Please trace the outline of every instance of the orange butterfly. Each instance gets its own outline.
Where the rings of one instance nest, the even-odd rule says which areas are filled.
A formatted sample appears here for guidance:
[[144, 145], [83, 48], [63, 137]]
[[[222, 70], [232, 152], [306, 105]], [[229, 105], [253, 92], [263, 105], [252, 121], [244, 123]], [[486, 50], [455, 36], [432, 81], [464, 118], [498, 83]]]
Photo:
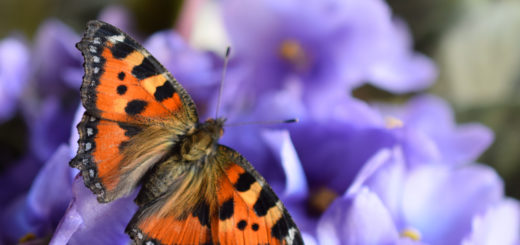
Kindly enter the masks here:
[[77, 44], [85, 59], [81, 98], [86, 111], [77, 127], [80, 135], [78, 153], [69, 164], [80, 170], [86, 186], [97, 195], [98, 202], [106, 203], [129, 194], [141, 183], [142, 187], [135, 201], [139, 208], [125, 230], [137, 244], [303, 244], [300, 233], [286, 209], [266, 182], [244, 157], [230, 148], [217, 143], [223, 132], [224, 118], [210, 119], [203, 123], [199, 122], [196, 108], [190, 96], [168, 71], [137, 42], [117, 28], [101, 21], [90, 21], [81, 42]]

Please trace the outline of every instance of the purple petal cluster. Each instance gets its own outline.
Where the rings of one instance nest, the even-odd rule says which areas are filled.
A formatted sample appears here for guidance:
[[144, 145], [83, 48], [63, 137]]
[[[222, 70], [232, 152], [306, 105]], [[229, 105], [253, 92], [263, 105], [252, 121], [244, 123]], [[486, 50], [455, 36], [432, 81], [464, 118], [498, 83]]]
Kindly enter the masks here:
[[[393, 17], [390, 9], [383, 0], [327, 0], [279, 1], [223, 0], [221, 6], [232, 48], [232, 53], [222, 97], [220, 114], [229, 119], [222, 142], [242, 153], [266, 179], [285, 204], [300, 229], [307, 244], [520, 244], [520, 207], [517, 200], [505, 197], [503, 182], [494, 170], [475, 161], [493, 141], [493, 133], [480, 123], [456, 124], [450, 105], [434, 95], [419, 94], [403, 104], [369, 103], [350, 96], [352, 89], [368, 83], [393, 93], [417, 92], [430, 86], [436, 79], [436, 68], [430, 59], [414, 51], [405, 23]], [[35, 41], [34, 53], [29, 52], [26, 44], [18, 39], [8, 38], [0, 42], [0, 62], [14, 54], [20, 61], [8, 63], [9, 70], [0, 65], [0, 96], [5, 90], [9, 97], [0, 97], [0, 120], [8, 120], [17, 109], [21, 111], [29, 129], [30, 145], [27, 156], [1, 176], [0, 243], [39, 241], [54, 244], [126, 244], [130, 241], [123, 229], [136, 210], [132, 195], [107, 204], [100, 204], [67, 163], [74, 154], [78, 137], [75, 127], [84, 110], [79, 103], [79, 88], [82, 76], [81, 55], [74, 47], [80, 36], [58, 20], [49, 20], [42, 25]], [[212, 53], [194, 49], [173, 29], [152, 34], [143, 44], [186, 88], [197, 104], [202, 119], [214, 116], [222, 63], [221, 58]], [[131, 30], [127, 13], [120, 8], [110, 8], [101, 15], [108, 20]], [[298, 118], [300, 122], [290, 125], [284, 124], [232, 126], [244, 122], [280, 120]], [[5, 82], [18, 79], [16, 84]]]
[[[325, 244], [400, 244], [404, 243], [409, 244], [482, 244], [516, 244], [519, 238], [518, 229], [520, 229], [518, 218], [520, 203], [516, 200], [505, 198], [502, 181], [494, 170], [486, 166], [478, 164], [466, 164], [462, 166], [427, 164], [410, 168], [400, 146], [382, 150], [372, 157], [360, 172], [355, 181], [343, 196], [334, 201], [320, 219], [317, 230], [319, 242]], [[504, 228], [499, 236], [493, 234], [499, 227]], [[378, 224], [375, 231], [373, 224]], [[485, 226], [489, 229], [480, 229]]]
[[429, 59], [412, 51], [410, 38], [403, 22], [393, 19], [390, 9], [383, 1], [377, 0], [360, 1], [356, 0], [341, 1], [337, 0], [318, 1], [314, 0], [281, 2], [275, 0], [255, 1], [226, 0], [223, 4], [223, 13], [237, 58], [247, 71], [243, 80], [245, 88], [252, 88], [256, 91], [266, 89], [279, 89], [284, 85], [284, 81], [293, 77], [299, 78], [309, 88], [321, 90], [325, 89], [342, 90], [351, 89], [367, 82], [387, 90], [400, 93], [423, 89], [432, 84], [436, 69]]

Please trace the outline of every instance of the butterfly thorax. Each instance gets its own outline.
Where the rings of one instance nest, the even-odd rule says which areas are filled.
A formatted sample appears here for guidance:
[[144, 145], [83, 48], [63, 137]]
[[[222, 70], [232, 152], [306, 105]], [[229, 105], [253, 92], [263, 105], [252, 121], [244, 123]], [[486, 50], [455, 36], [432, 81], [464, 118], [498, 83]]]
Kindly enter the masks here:
[[223, 124], [226, 119], [220, 118], [215, 119], [209, 119], [205, 122], [197, 125], [193, 132], [189, 133], [181, 144], [181, 156], [184, 160], [191, 161], [196, 161], [205, 157], [211, 156], [215, 154], [218, 142], [218, 139], [222, 136], [223, 132]]

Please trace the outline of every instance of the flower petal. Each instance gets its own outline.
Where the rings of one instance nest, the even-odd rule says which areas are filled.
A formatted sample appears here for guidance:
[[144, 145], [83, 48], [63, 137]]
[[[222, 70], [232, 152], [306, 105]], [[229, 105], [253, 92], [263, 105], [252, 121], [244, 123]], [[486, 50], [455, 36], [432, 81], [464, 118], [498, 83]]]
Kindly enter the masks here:
[[19, 98], [23, 91], [24, 87], [27, 82], [27, 78], [29, 73], [29, 50], [23, 42], [17, 38], [13, 37], [4, 38], [0, 43], [0, 123], [11, 118], [18, 106]]
[[503, 184], [500, 178], [492, 168], [482, 165], [472, 164], [454, 168], [444, 165], [425, 165], [418, 167], [411, 171], [403, 189], [402, 212], [405, 223], [420, 232], [423, 241], [434, 244], [456, 244], [460, 243], [464, 235], [469, 233], [471, 229], [471, 221], [474, 215], [484, 212], [488, 207], [500, 201], [503, 195]]
[[496, 205], [491, 207], [482, 215], [478, 215], [473, 219], [472, 226], [472, 233], [464, 240], [463, 245], [492, 245], [499, 244], [510, 245], [519, 244], [520, 240], [520, 205], [518, 201], [513, 199], [506, 199]]
[[[74, 197], [72, 202], [64, 216], [51, 241], [51, 244], [65, 244], [59, 242], [64, 242], [71, 245], [78, 244], [125, 244], [129, 243], [129, 236], [124, 233], [125, 228], [133, 215], [137, 211], [137, 207], [133, 202], [135, 195], [119, 199], [109, 203], [103, 204], [98, 202], [95, 195], [89, 189], [84, 186], [82, 178], [78, 175], [75, 180], [73, 186]], [[80, 225], [77, 224], [81, 221]]]
[[357, 193], [348, 197], [339, 198], [332, 204], [319, 221], [317, 231], [320, 244], [338, 244], [353, 245], [362, 244], [366, 245], [393, 244], [398, 238], [398, 233], [390, 214], [384, 205], [375, 193], [371, 192], [368, 188], [363, 188]]
[[283, 195], [286, 197], [305, 197], [308, 193], [308, 189], [304, 171], [303, 170], [300, 161], [292, 143], [288, 131], [284, 130], [264, 130], [262, 135], [266, 142], [273, 152], [279, 159], [284, 171], [286, 180], [285, 183], [285, 189]]

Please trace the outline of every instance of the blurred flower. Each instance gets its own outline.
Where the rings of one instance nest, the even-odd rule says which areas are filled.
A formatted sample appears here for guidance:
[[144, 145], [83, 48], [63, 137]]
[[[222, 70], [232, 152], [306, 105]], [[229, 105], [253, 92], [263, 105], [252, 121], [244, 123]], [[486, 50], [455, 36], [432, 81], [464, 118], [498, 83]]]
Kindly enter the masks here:
[[135, 31], [133, 17], [127, 8], [119, 5], [111, 5], [104, 8], [98, 15], [98, 19], [111, 24], [124, 31], [134, 38], [139, 40], [138, 35]]
[[[321, 218], [318, 227], [318, 240], [324, 244], [401, 244], [405, 238], [408, 244], [420, 244], [412, 241], [430, 244], [460, 244], [467, 237], [476, 232], [480, 237], [486, 237], [491, 244], [513, 244], [518, 241], [519, 207], [518, 202], [504, 198], [502, 181], [491, 168], [476, 164], [469, 164], [457, 167], [444, 164], [424, 165], [411, 169], [407, 168], [402, 152], [398, 147], [391, 150], [382, 150], [369, 161], [360, 172], [356, 180], [343, 197], [337, 199]], [[493, 236], [493, 229], [482, 231], [482, 215], [492, 215], [486, 221], [500, 220], [513, 226], [499, 236]]]
[[135, 212], [137, 211], [137, 206], [133, 202], [134, 196], [125, 197], [106, 204], [100, 204], [97, 200], [95, 195], [84, 185], [82, 177], [78, 175], [74, 181], [72, 187], [73, 197], [71, 202], [52, 238], [50, 244], [100, 244], [128, 244], [130, 240], [129, 236], [124, 233], [125, 228]]
[[71, 170], [67, 163], [70, 159], [70, 151], [69, 147], [65, 145], [61, 145], [58, 149], [42, 168], [32, 183], [30, 190], [26, 193], [18, 193], [18, 197], [12, 199], [3, 207], [0, 213], [0, 241], [9, 244], [37, 239], [48, 239], [51, 235], [62, 216], [71, 198], [71, 189], [72, 179]]
[[75, 44], [81, 39], [77, 33], [60, 21], [55, 19], [49, 19], [42, 23], [38, 29], [35, 39], [34, 59], [32, 64], [35, 70], [34, 86], [38, 89], [36, 92], [38, 96], [65, 96], [71, 89], [75, 91], [79, 90], [82, 79], [83, 72], [82, 67], [83, 60], [80, 52], [75, 48]]
[[520, 210], [518, 201], [516, 200], [506, 198], [495, 205], [487, 209], [485, 213], [475, 216], [472, 221], [472, 231], [464, 240], [462, 244], [465, 245], [478, 245], [507, 244], [519, 244], [520, 240], [518, 229], [520, 229], [520, 220], [517, 218], [520, 217]]
[[2, 209], [11, 202], [22, 193], [25, 193], [30, 188], [33, 181], [42, 165], [34, 156], [28, 155], [12, 164], [12, 167], [3, 171], [0, 176], [0, 210]]
[[[361, 101], [346, 96], [342, 99], [335, 98], [325, 98], [321, 103], [310, 108], [305, 104], [297, 85], [297, 84], [278, 91], [266, 93], [260, 97], [260, 103], [251, 111], [245, 111], [229, 109], [230, 118], [238, 118], [245, 121], [253, 121], [272, 120], [278, 118], [291, 118], [291, 115], [300, 115], [300, 122], [293, 125], [276, 126], [287, 128], [290, 134], [292, 144], [299, 159], [298, 163], [304, 171], [299, 178], [304, 178], [308, 184], [299, 194], [299, 198], [282, 198], [302, 231], [313, 236], [321, 214], [338, 195], [345, 192], [364, 168], [367, 161], [383, 149], [399, 146], [403, 148], [403, 158], [407, 168], [419, 167], [425, 165], [457, 165], [471, 163], [492, 142], [492, 133], [484, 126], [477, 124], [456, 125], [450, 108], [441, 99], [431, 96], [419, 96], [400, 106], [380, 105], [373, 107]], [[254, 125], [238, 127], [228, 127], [221, 142], [237, 149], [262, 173], [269, 183], [277, 183], [284, 178], [279, 163], [285, 164], [280, 159], [276, 159], [269, 150], [273, 141], [266, 141], [264, 128]], [[394, 192], [388, 192], [385, 197], [390, 198], [398, 198]]]
[[[79, 41], [79, 36], [67, 26], [59, 21], [51, 19], [46, 21], [39, 28], [35, 40], [34, 58], [31, 63], [33, 71], [29, 95], [24, 101], [22, 111], [29, 130], [29, 138], [30, 150], [41, 162], [45, 162], [50, 157], [60, 144], [65, 143], [70, 136], [69, 132], [62, 129], [70, 127], [76, 106], [79, 102], [78, 93], [82, 78], [82, 60], [80, 52], [75, 47], [75, 43]], [[52, 58], [52, 63], [48, 60]]]
[[228, 0], [223, 2], [224, 14], [235, 55], [246, 74], [243, 80], [245, 92], [248, 88], [252, 96], [266, 89], [280, 89], [288, 78], [295, 76], [300, 78], [305, 85], [305, 91], [321, 90], [325, 89], [343, 94], [347, 91], [367, 81], [386, 90], [400, 93], [424, 89], [432, 83], [435, 77], [435, 69], [433, 64], [427, 57], [412, 52], [410, 38], [402, 22], [392, 20], [390, 9], [383, 1], [375, 0], [364, 1], [356, 0], [342, 1], [330, 0], [324, 1], [308, 0], [304, 2], [298, 1], [246, 1]]
[[421, 164], [434, 162], [438, 163], [453, 164], [461, 164], [473, 162], [490, 146], [493, 140], [493, 132], [488, 128], [478, 123], [469, 123], [457, 125], [455, 120], [453, 111], [445, 101], [438, 97], [431, 95], [421, 95], [410, 99], [404, 106], [393, 106], [380, 104], [376, 106], [381, 114], [386, 126], [391, 129], [402, 144], [407, 159], [410, 164]]
[[29, 129], [30, 145], [31, 150], [40, 161], [46, 161], [61, 144], [66, 143], [70, 135], [70, 131], [63, 129], [68, 129], [71, 125], [75, 109], [77, 106], [77, 102], [66, 104], [61, 101], [59, 97], [51, 97], [39, 102], [38, 108], [34, 108], [34, 112], [25, 111], [25, 117]]
[[24, 87], [27, 82], [28, 75], [30, 74], [29, 62], [30, 60], [28, 47], [20, 39], [13, 37], [9, 37], [0, 41], [0, 123], [11, 118], [18, 107], [20, 97], [24, 89]]

